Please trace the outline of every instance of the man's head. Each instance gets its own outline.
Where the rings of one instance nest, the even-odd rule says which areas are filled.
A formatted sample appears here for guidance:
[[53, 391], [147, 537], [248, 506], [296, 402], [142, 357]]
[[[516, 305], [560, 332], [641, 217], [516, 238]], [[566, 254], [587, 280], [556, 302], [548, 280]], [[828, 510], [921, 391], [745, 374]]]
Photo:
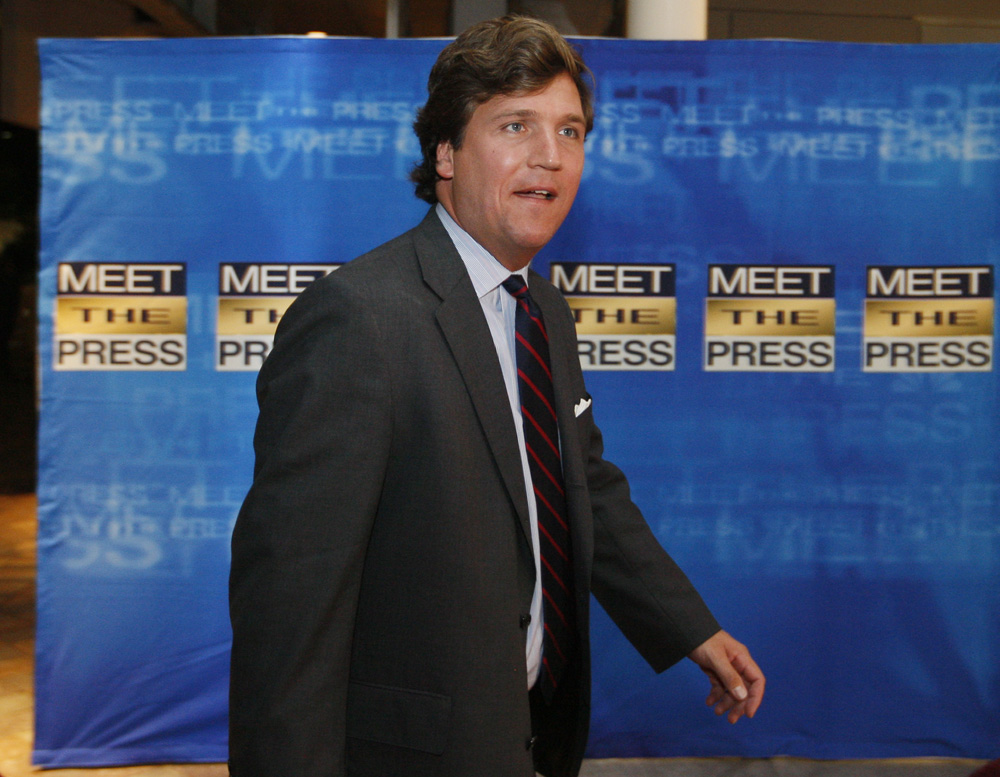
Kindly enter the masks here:
[[444, 49], [430, 75], [428, 100], [414, 124], [423, 150], [423, 161], [413, 173], [418, 195], [432, 203], [439, 202], [465, 231], [509, 270], [520, 270], [548, 242], [562, 223], [575, 197], [584, 165], [584, 139], [594, 120], [589, 91], [583, 77], [588, 72], [580, 57], [553, 28], [541, 21], [520, 17], [509, 17], [476, 25]]
[[495, 96], [534, 92], [542, 89], [562, 73], [570, 77], [578, 92], [588, 133], [593, 126], [593, 112], [590, 92], [586, 79], [591, 74], [580, 56], [550, 24], [527, 17], [508, 16], [478, 24], [468, 29], [441, 52], [428, 78], [428, 101], [418, 113], [414, 128], [421, 146], [422, 158], [411, 174], [417, 196], [432, 204], [438, 201], [436, 191], [438, 146], [447, 142], [455, 149], [460, 149], [468, 123], [477, 107]]

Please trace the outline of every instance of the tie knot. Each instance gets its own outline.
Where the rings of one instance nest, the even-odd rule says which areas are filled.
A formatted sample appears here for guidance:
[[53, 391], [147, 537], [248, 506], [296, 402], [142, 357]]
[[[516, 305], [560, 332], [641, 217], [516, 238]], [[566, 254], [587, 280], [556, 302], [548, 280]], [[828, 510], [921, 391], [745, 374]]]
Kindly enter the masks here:
[[513, 297], [518, 299], [527, 295], [527, 286], [523, 278], [519, 275], [513, 274], [503, 281], [502, 284], [506, 291]]

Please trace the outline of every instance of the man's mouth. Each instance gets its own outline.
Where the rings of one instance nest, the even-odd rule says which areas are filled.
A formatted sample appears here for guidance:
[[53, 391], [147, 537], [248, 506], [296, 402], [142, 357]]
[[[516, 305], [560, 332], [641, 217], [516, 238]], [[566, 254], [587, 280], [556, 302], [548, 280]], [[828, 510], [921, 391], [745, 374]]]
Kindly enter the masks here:
[[550, 200], [554, 199], [556, 195], [551, 191], [544, 189], [527, 189], [516, 192], [518, 195], [542, 199]]

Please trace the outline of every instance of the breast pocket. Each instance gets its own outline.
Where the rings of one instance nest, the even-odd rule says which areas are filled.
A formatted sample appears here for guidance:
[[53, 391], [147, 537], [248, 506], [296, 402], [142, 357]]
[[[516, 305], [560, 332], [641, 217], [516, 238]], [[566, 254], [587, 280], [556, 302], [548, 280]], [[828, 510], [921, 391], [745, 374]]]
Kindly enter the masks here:
[[589, 455], [593, 430], [592, 399], [588, 393], [583, 393], [581, 399], [577, 400], [576, 406], [574, 408], [577, 436], [584, 463]]

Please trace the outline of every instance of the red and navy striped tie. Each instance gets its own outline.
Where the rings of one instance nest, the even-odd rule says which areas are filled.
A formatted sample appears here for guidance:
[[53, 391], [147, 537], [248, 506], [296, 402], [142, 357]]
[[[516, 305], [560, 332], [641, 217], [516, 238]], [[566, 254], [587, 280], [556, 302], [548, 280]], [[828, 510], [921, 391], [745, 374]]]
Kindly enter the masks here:
[[541, 562], [544, 624], [542, 670], [539, 680], [543, 694], [548, 700], [557, 686], [570, 659], [575, 641], [575, 612], [573, 592], [571, 551], [557, 421], [549, 356], [548, 337], [540, 310], [532, 299], [522, 276], [512, 275], [502, 283], [517, 303], [515, 322], [517, 375], [525, 443], [537, 510]]

